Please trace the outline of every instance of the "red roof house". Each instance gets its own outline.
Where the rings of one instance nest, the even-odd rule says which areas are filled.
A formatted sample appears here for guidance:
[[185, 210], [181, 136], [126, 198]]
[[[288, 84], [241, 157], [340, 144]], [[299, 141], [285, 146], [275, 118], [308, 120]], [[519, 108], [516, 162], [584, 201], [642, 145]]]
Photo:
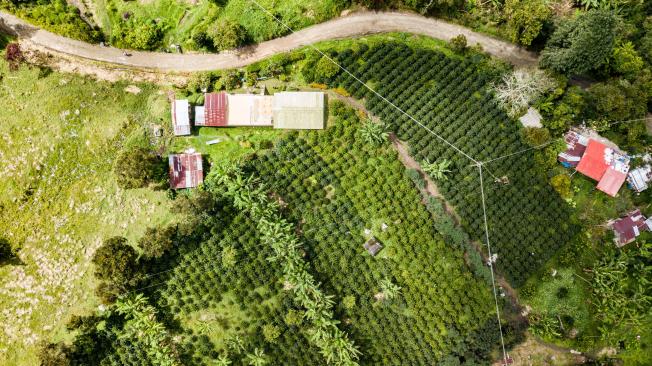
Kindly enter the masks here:
[[609, 167], [604, 157], [606, 149], [608, 149], [605, 145], [595, 140], [590, 140], [583, 156], [576, 168], [577, 171], [597, 181], [600, 180]]
[[227, 94], [225, 91], [217, 93], [205, 93], [204, 107], [197, 107], [195, 114], [195, 125], [202, 126], [220, 127], [227, 126], [228, 101]]
[[181, 154], [171, 154], [169, 157], [169, 165], [170, 187], [174, 189], [194, 188], [203, 183], [203, 167], [201, 154], [191, 151]]
[[[604, 144], [591, 138], [579, 162], [576, 167], [577, 171], [599, 182], [597, 188], [611, 196], [616, 196], [621, 187], [627, 179], [627, 174], [629, 170], [629, 157], [613, 148], [608, 147]], [[560, 161], [564, 162], [560, 153]], [[566, 162], [565, 166], [573, 166]]]
[[640, 210], [637, 209], [627, 214], [627, 216], [613, 221], [609, 223], [614, 232], [615, 236], [614, 240], [617, 246], [621, 247], [635, 240], [639, 236], [642, 231], [647, 231], [652, 230], [652, 218], [647, 219], [641, 214]]

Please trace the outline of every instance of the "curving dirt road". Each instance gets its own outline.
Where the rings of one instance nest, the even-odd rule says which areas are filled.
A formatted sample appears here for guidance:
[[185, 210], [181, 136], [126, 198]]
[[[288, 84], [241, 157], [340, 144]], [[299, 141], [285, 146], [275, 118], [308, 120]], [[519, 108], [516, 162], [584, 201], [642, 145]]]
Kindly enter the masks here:
[[290, 35], [233, 51], [216, 54], [173, 54], [157, 52], [143, 52], [133, 51], [131, 57], [123, 56], [123, 50], [86, 43], [66, 38], [38, 28], [8, 13], [0, 12], [0, 27], [20, 37], [23, 42], [28, 42], [41, 49], [116, 65], [167, 72], [193, 72], [242, 67], [273, 55], [322, 41], [396, 31], [423, 35], [448, 41], [459, 34], [465, 34], [469, 45], [481, 44], [485, 51], [518, 66], [535, 65], [537, 61], [536, 55], [510, 43], [472, 31], [461, 26], [415, 14], [396, 12], [374, 12], [364, 11], [337, 18], [296, 32]]

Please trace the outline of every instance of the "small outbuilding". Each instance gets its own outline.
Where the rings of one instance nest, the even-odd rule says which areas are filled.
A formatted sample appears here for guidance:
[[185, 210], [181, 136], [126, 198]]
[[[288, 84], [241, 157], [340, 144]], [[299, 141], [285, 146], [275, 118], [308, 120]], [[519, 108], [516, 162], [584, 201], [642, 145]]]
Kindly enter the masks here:
[[641, 192], [647, 189], [652, 181], [652, 166], [646, 165], [635, 169], [629, 172], [627, 179], [629, 185], [633, 190], [637, 192]]
[[175, 136], [191, 135], [190, 114], [189, 104], [188, 100], [174, 100], [171, 107], [172, 119], [174, 131]]
[[281, 92], [274, 94], [273, 105], [273, 114], [274, 128], [279, 129], [323, 129], [325, 118], [325, 94], [322, 92]]
[[203, 183], [203, 166], [201, 154], [194, 152], [194, 150], [189, 150], [181, 154], [171, 154], [169, 157], [169, 167], [170, 187], [173, 189], [177, 189], [194, 188]]
[[617, 247], [621, 247], [635, 240], [639, 236], [641, 232], [652, 230], [652, 218], [646, 219], [642, 214], [639, 209], [629, 212], [626, 216], [610, 222], [609, 225], [613, 230], [615, 235], [614, 240]]
[[542, 117], [538, 110], [532, 107], [527, 110], [527, 113], [519, 118], [520, 121], [524, 127], [542, 128], [543, 126], [541, 122]]
[[372, 256], [376, 256], [379, 251], [383, 248], [382, 244], [375, 237], [371, 237], [370, 239], [365, 242], [363, 246]]

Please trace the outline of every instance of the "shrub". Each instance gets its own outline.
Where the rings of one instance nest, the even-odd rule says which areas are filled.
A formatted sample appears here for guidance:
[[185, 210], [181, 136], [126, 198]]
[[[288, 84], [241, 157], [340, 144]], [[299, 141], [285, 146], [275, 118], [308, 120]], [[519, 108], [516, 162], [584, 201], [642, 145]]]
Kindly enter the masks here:
[[571, 194], [571, 181], [569, 176], [565, 174], [560, 174], [551, 178], [551, 184], [555, 190], [559, 193], [562, 198], [569, 198]]
[[9, 64], [10, 70], [17, 70], [19, 66], [24, 60], [24, 56], [20, 47], [18, 43], [8, 43], [5, 49], [5, 58]]
[[152, 50], [158, 47], [163, 39], [164, 31], [164, 25], [160, 22], [151, 19], [130, 17], [129, 19], [120, 21], [112, 30], [111, 40], [116, 47], [133, 49], [148, 50]]
[[177, 231], [175, 226], [169, 226], [164, 228], [147, 228], [143, 236], [138, 242], [138, 245], [143, 252], [144, 256], [148, 258], [159, 258], [173, 247], [174, 242]]
[[224, 50], [234, 49], [241, 46], [245, 43], [247, 36], [246, 30], [239, 24], [228, 19], [220, 19], [212, 25], [208, 27], [206, 34], [212, 41], [213, 45], [216, 49], [221, 51]]
[[332, 80], [332, 79], [340, 70], [339, 66], [325, 56], [322, 56], [317, 63], [314, 70], [315, 79], [324, 82], [328, 82]]
[[637, 52], [631, 42], [626, 42], [613, 49], [613, 67], [616, 72], [625, 76], [631, 78], [637, 75], [640, 70], [644, 67], [644, 62], [641, 56]]
[[467, 41], [466, 37], [462, 34], [459, 34], [451, 39], [449, 43], [450, 48], [456, 53], [461, 54], [462, 54], [466, 51], [467, 47]]
[[129, 246], [126, 238], [122, 237], [113, 237], [104, 241], [103, 245], [96, 251], [92, 259], [95, 266], [95, 277], [101, 281], [100, 285], [97, 290], [98, 294], [104, 302], [111, 302], [117, 296], [124, 293], [133, 282], [138, 271], [136, 260], [138, 255], [133, 247]]
[[145, 148], [138, 147], [124, 149], [119, 153], [114, 166], [114, 172], [116, 176], [116, 181], [119, 187], [125, 189], [142, 188], [147, 186], [152, 183], [159, 182], [164, 178], [166, 165], [163, 160], [151, 151]]
[[6, 261], [15, 257], [16, 253], [7, 239], [3, 238], [0, 237], [0, 264], [5, 262]]
[[540, 33], [543, 27], [544, 23], [548, 21], [552, 16], [552, 12], [547, 4], [538, 0], [506, 0], [503, 13], [507, 21], [507, 29], [512, 41], [528, 47]]
[[596, 69], [604, 64], [611, 55], [616, 32], [617, 19], [613, 12], [601, 10], [593, 10], [582, 14], [573, 19], [562, 21], [550, 38], [541, 54], [540, 63], [542, 67], [549, 68], [563, 74], [569, 75], [582, 74]]

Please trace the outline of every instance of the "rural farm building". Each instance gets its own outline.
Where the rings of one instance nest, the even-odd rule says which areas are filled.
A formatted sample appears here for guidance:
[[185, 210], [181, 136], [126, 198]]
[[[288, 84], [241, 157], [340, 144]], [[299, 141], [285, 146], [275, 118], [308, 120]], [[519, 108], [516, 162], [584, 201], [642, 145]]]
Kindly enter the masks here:
[[272, 96], [260, 94], [229, 94], [225, 92], [218, 93], [206, 93], [204, 106], [195, 106], [195, 125], [213, 127], [234, 127], [239, 126], [264, 127], [268, 126], [280, 129], [324, 129], [324, 92], [281, 92]]
[[228, 126], [272, 126], [272, 106], [274, 97], [266, 95], [246, 94], [228, 94], [228, 115], [227, 122]]
[[171, 109], [173, 126], [175, 135], [178, 136], [190, 135], [191, 133], [190, 117], [189, 112], [190, 112], [188, 100], [174, 100], [172, 103], [172, 107]]
[[637, 209], [630, 212], [624, 217], [610, 222], [609, 225], [613, 230], [615, 235], [614, 240], [617, 247], [621, 247], [635, 240], [639, 236], [641, 232], [652, 230], [652, 218], [647, 219], [641, 214], [640, 210]]
[[227, 92], [222, 92], [218, 93], [205, 93], [204, 106], [195, 106], [195, 126], [199, 126], [222, 127], [227, 126], [227, 114], [228, 108]]
[[273, 112], [274, 128], [281, 129], [323, 129], [325, 117], [324, 96], [324, 92], [282, 92], [274, 95], [273, 108]]
[[633, 190], [637, 192], [641, 192], [647, 189], [652, 181], [652, 166], [646, 165], [635, 169], [629, 172], [627, 180], [630, 186]]
[[597, 188], [602, 191], [611, 196], [615, 196], [627, 178], [627, 174], [629, 170], [629, 157], [625, 154], [619, 151], [614, 147], [609, 147], [604, 143], [595, 139], [587, 137], [575, 131], [571, 131], [566, 136], [567, 150], [558, 155], [558, 159], [565, 167], [575, 167], [576, 170], [586, 176], [598, 181]]
[[192, 150], [186, 152], [181, 154], [171, 154], [169, 157], [169, 166], [170, 188], [175, 189], [194, 188], [203, 183], [203, 166], [201, 154], [197, 153]]

